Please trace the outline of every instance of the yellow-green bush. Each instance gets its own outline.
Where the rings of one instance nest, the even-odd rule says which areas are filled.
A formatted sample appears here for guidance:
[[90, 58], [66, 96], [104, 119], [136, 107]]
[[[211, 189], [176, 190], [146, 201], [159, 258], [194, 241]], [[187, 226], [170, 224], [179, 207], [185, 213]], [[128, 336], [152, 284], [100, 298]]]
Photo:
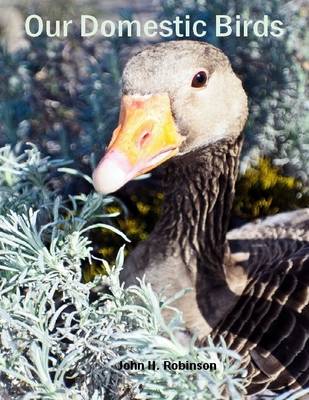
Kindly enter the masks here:
[[272, 164], [270, 160], [265, 158], [261, 158], [256, 166], [250, 168], [238, 179], [236, 190], [236, 195], [233, 212], [234, 215], [248, 220], [275, 214], [281, 212], [309, 206], [309, 191], [300, 180], [294, 177], [283, 175], [280, 169]]

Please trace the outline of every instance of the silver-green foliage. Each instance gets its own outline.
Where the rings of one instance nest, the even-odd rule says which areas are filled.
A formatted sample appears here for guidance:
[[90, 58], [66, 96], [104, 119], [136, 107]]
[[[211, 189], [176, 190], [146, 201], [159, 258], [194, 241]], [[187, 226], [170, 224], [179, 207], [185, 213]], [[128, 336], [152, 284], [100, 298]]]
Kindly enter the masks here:
[[[93, 262], [92, 245], [87, 233], [93, 229], [110, 229], [126, 238], [109, 223], [110, 216], [105, 212], [106, 206], [114, 199], [96, 194], [72, 196], [63, 200], [51, 186], [47, 178], [55, 168], [72, 173], [73, 171], [61, 167], [61, 163], [42, 158], [34, 146], [22, 155], [16, 155], [8, 146], [0, 150], [0, 279], [0, 397], [34, 399], [118, 399], [121, 393], [128, 391], [130, 398], [165, 399], [221, 399], [225, 389], [233, 399], [240, 398], [245, 383], [245, 371], [240, 368], [239, 356], [226, 348], [225, 343], [215, 347], [210, 340], [208, 348], [196, 348], [193, 340], [184, 340], [184, 329], [179, 311], [172, 309], [174, 317], [167, 323], [163, 317], [163, 311], [171, 308], [169, 300], [156, 295], [148, 284], [143, 280], [137, 285], [125, 289], [119, 282], [119, 273], [124, 262], [123, 247], [119, 252], [115, 265], [111, 267], [102, 259], [108, 275], [98, 277], [92, 282], [82, 283], [82, 262]], [[163, 370], [118, 371], [116, 367], [120, 360], [134, 360], [145, 363], [149, 360], [178, 360], [216, 362], [216, 371], [185, 371], [175, 372]]]

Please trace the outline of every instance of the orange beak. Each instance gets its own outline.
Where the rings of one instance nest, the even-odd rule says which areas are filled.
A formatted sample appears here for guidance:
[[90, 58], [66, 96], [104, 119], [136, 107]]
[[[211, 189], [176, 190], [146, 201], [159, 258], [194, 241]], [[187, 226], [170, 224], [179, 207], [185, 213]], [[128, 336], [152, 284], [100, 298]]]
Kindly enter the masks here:
[[184, 139], [177, 131], [171, 109], [169, 97], [166, 93], [149, 96], [124, 96], [122, 99], [119, 122], [118, 126], [114, 132], [106, 153], [96, 168], [93, 174], [94, 187], [98, 191], [106, 194], [111, 193], [117, 190], [130, 180], [146, 172], [151, 170], [177, 154], [179, 150], [180, 145]]

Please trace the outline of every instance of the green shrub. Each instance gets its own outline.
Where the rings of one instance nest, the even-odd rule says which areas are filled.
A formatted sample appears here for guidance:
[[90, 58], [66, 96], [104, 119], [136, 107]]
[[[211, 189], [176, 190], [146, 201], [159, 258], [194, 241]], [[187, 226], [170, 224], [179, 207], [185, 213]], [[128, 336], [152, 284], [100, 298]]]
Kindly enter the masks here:
[[21, 141], [26, 142], [30, 140], [38, 146], [44, 154], [74, 160], [74, 164], [90, 171], [90, 154], [95, 153], [99, 156], [117, 121], [118, 115], [119, 93], [119, 83], [120, 79], [117, 54], [117, 48], [106, 42], [102, 44], [84, 40], [76, 34], [71, 37], [65, 42], [59, 39], [52, 40], [45, 38], [41, 38], [31, 41], [30, 48], [13, 55], [6, 54], [4, 49], [0, 47], [0, 63], [3, 73], [3, 77], [0, 81], [0, 145], [8, 143], [13, 145]]

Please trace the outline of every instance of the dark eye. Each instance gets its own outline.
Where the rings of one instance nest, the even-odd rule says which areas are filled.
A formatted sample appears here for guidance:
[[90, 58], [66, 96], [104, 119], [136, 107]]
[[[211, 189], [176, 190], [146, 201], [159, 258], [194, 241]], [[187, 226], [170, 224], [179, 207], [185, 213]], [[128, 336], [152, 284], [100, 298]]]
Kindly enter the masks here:
[[205, 71], [199, 71], [194, 77], [192, 81], [191, 86], [195, 88], [200, 88], [204, 86], [207, 82], [207, 75]]

